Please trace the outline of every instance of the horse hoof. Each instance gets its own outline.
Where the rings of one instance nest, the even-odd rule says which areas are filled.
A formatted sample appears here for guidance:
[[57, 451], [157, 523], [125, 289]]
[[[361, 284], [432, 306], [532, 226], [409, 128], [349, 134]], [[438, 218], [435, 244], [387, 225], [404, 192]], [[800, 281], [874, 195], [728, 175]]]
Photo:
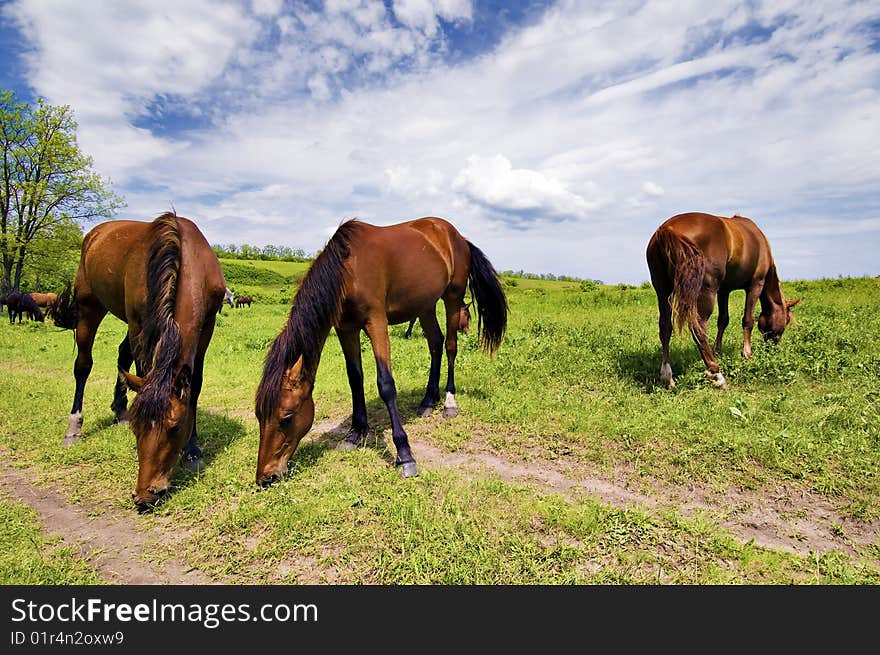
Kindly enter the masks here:
[[125, 427], [129, 427], [129, 421], [127, 418], [117, 419], [115, 419], [114, 424]]
[[430, 416], [434, 412], [434, 407], [430, 405], [421, 405], [418, 410], [418, 416], [425, 418]]
[[410, 461], [399, 465], [401, 469], [401, 475], [403, 478], [407, 478], [419, 475], [418, 474], [417, 466], [415, 461]]
[[725, 389], [727, 385], [723, 375], [720, 371], [714, 374], [707, 373], [708, 378], [710, 379], [715, 387], [719, 389]]
[[356, 450], [359, 446], [359, 442], [352, 442], [347, 439], [342, 441], [337, 444], [336, 449], [343, 451], [349, 451]]
[[200, 473], [205, 470], [206, 466], [204, 459], [200, 457], [195, 458], [185, 458], [183, 462], [184, 467], [189, 470], [195, 473]]
[[459, 411], [457, 407], [444, 407], [442, 414], [443, 418], [447, 418], [447, 419], [456, 417], [458, 415]]
[[81, 436], [77, 434], [72, 435], [68, 434], [63, 437], [62, 444], [63, 446], [68, 447], [75, 445], [81, 441]]

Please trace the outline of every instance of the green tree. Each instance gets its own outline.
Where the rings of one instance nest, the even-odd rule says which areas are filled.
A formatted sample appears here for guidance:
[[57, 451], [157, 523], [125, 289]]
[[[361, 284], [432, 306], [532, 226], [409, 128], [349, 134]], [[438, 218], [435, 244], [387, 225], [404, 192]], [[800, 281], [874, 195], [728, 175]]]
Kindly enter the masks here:
[[109, 217], [126, 203], [108, 188], [110, 184], [94, 171], [92, 158], [82, 153], [78, 146], [76, 136], [77, 124], [70, 106], [51, 106], [39, 99], [34, 106], [17, 102], [13, 91], [0, 89], [0, 224], [0, 252], [3, 268], [0, 283], [3, 292], [19, 288], [25, 266], [33, 247], [73, 223]]
[[28, 291], [51, 292], [60, 292], [66, 283], [74, 278], [79, 262], [83, 231], [79, 224], [72, 220], [59, 221], [45, 230], [30, 243], [28, 250], [28, 262], [21, 279], [21, 289]]

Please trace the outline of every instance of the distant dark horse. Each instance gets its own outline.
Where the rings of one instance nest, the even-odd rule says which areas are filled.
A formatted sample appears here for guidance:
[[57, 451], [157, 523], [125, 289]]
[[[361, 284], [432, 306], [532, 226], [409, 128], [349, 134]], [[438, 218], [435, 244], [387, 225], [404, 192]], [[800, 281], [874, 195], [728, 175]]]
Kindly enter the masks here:
[[[77, 354], [74, 370], [76, 388], [64, 445], [72, 445], [81, 439], [83, 391], [92, 366], [92, 348], [97, 329], [108, 311], [128, 325], [128, 332], [118, 348], [119, 375], [111, 407], [119, 424], [128, 421], [126, 387], [138, 392], [130, 411], [130, 423], [136, 437], [139, 468], [133, 498], [140, 511], [151, 507], [169, 489], [169, 477], [182, 452], [184, 465], [197, 470], [202, 464], [195, 421], [197, 402], [201, 390], [205, 355], [213, 332], [217, 312], [223, 300], [225, 285], [219, 261], [199, 229], [189, 219], [167, 212], [151, 222], [116, 220], [97, 225], [84, 238], [73, 294], [65, 290], [55, 324], [75, 330]], [[137, 375], [128, 372], [134, 361]]]
[[[669, 360], [669, 343], [673, 326], [673, 314], [679, 329], [687, 325], [704, 361], [708, 378], [719, 388], [724, 388], [726, 382], [715, 359], [721, 352], [723, 333], [729, 322], [728, 302], [730, 291], [742, 289], [747, 292], [743, 320], [743, 356], [752, 356], [751, 334], [755, 319], [755, 305], [759, 299], [762, 307], [757, 326], [766, 339], [778, 343], [791, 318], [791, 308], [801, 300], [785, 301], [769, 244], [765, 236], [752, 220], [736, 215], [730, 218], [700, 213], [686, 213], [671, 217], [659, 227], [649, 241], [646, 256], [659, 307], [659, 330], [662, 352], [661, 380], [669, 387], [675, 387]], [[706, 327], [717, 296], [719, 310], [717, 335], [713, 347], [709, 347]]]
[[[469, 326], [470, 314], [469, 305], [463, 302], [460, 309], [458, 331], [464, 334], [469, 334]], [[403, 337], [407, 339], [411, 338], [413, 328], [417, 318], [410, 319], [410, 321], [406, 331]]]
[[30, 294], [13, 291], [7, 295], [6, 301], [10, 322], [10, 324], [14, 324], [16, 317], [20, 325], [23, 316], [27, 316], [29, 320], [34, 321], [44, 322], [45, 316]]
[[250, 307], [253, 301], [250, 296], [240, 296], [236, 301], [236, 309], [246, 305]]
[[256, 414], [261, 428], [256, 479], [263, 487], [281, 478], [302, 437], [310, 430], [314, 417], [313, 385], [327, 334], [334, 327], [344, 353], [353, 406], [351, 428], [342, 448], [356, 448], [369, 431], [364, 391], [359, 331], [364, 330], [371, 342], [376, 363], [378, 391], [389, 412], [398, 465], [406, 477], [418, 472], [397, 407], [397, 393], [391, 370], [391, 356], [388, 326], [419, 317], [429, 347], [431, 362], [426, 391], [418, 413], [428, 416], [440, 401], [439, 380], [444, 337], [436, 316], [436, 302], [442, 298], [446, 309], [446, 349], [448, 368], [444, 417], [457, 414], [454, 377], [460, 310], [468, 283], [476, 303], [481, 344], [490, 355], [499, 347], [507, 325], [507, 302], [494, 268], [481, 251], [442, 218], [427, 217], [382, 228], [354, 220], [342, 224], [309, 268], [293, 300], [287, 323], [270, 347], [256, 396]]

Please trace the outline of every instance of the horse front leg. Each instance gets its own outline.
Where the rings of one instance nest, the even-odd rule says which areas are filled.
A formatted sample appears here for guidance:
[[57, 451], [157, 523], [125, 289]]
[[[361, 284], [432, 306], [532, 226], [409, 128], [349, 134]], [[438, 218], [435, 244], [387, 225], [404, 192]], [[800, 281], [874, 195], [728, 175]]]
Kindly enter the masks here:
[[387, 327], [387, 321], [379, 320], [368, 322], [365, 328], [371, 341], [377, 369], [377, 383], [379, 394], [385, 404], [388, 411], [392, 429], [392, 437], [396, 448], [397, 454], [395, 465], [400, 466], [403, 477], [417, 476], [417, 466], [411, 451], [407, 435], [403, 427], [397, 404], [397, 392], [391, 369], [390, 344]]
[[[114, 397], [111, 408], [115, 416], [114, 422], [121, 425], [128, 425], [127, 404], [127, 386], [118, 375], [114, 390]], [[128, 372], [133, 362], [133, 357], [128, 334], [118, 346], [118, 358], [117, 363], [119, 372]]]
[[755, 306], [763, 290], [764, 281], [762, 280], [753, 284], [746, 292], [746, 299], [742, 323], [743, 331], [743, 356], [749, 359], [752, 355], [751, 335], [755, 320]]
[[439, 387], [440, 369], [443, 345], [443, 335], [438, 322], [434, 309], [430, 313], [419, 318], [428, 346], [431, 360], [428, 381], [424, 398], [420, 404], [418, 412], [420, 416], [425, 417], [430, 415], [439, 401], [440, 396]]
[[722, 344], [723, 334], [729, 323], [729, 308], [728, 304], [729, 298], [729, 292], [725, 291], [719, 291], [717, 299], [719, 313], [717, 323], [717, 333], [713, 348], [713, 353], [715, 357], [720, 357], [722, 350]]
[[190, 384], [189, 405], [192, 416], [192, 427], [189, 438], [184, 446], [181, 457], [181, 462], [186, 469], [197, 473], [203, 471], [206, 466], [203, 456], [203, 452], [199, 445], [197, 426], [197, 407], [203, 383], [203, 375], [205, 356], [212, 337], [216, 317], [212, 314], [206, 318], [199, 339], [198, 349], [194, 358], [192, 376]]
[[356, 329], [344, 332], [337, 329], [337, 335], [345, 358], [347, 375], [352, 397], [352, 414], [351, 427], [344, 441], [339, 444], [340, 449], [350, 450], [359, 446], [366, 437], [369, 431], [369, 426], [364, 393], [362, 360], [360, 346], [360, 331]]
[[75, 390], [73, 402], [69, 417], [67, 430], [62, 441], [63, 446], [71, 446], [80, 441], [83, 421], [82, 409], [85, 385], [93, 365], [92, 350], [94, 341], [98, 327], [106, 313], [106, 309], [79, 305], [77, 323], [75, 329], [75, 336], [77, 348], [77, 355], [74, 366]]

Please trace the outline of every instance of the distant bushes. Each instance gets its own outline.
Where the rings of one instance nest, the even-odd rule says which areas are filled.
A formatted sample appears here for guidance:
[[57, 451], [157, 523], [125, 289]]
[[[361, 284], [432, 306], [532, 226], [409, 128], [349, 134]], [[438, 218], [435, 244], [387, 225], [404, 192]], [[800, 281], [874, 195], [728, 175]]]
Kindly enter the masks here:
[[302, 249], [295, 249], [285, 246], [268, 245], [261, 247], [245, 244], [239, 246], [235, 244], [215, 244], [211, 246], [218, 258], [249, 260], [278, 261], [307, 262], [313, 259]]

